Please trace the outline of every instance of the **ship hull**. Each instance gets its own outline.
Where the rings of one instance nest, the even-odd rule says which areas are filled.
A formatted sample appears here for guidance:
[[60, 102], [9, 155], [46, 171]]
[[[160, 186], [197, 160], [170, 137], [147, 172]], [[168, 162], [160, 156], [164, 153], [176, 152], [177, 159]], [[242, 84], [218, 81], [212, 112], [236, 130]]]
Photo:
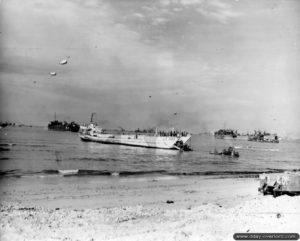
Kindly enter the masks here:
[[215, 138], [218, 139], [232, 140], [236, 139], [236, 137], [231, 135], [215, 135]]
[[149, 148], [170, 149], [180, 149], [175, 145], [178, 141], [182, 141], [182, 143], [186, 143], [190, 138], [191, 136], [180, 137], [166, 136], [158, 136], [136, 135], [121, 135], [103, 134], [99, 134], [95, 136], [87, 135], [80, 135], [81, 140], [84, 141], [97, 142], [105, 144], [112, 144], [132, 146]]

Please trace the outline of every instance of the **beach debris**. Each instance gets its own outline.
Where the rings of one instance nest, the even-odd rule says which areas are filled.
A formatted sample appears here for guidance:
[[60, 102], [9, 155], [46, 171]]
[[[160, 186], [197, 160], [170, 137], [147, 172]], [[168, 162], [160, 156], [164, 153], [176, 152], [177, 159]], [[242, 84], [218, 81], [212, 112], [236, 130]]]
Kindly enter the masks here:
[[36, 84], [36, 81], [33, 81], [34, 84]]
[[149, 95], [149, 99], [150, 98], [153, 96]]
[[60, 65], [64, 65], [68, 63], [68, 62], [65, 58], [64, 60], [60, 61], [59, 65], [60, 63]]
[[17, 210], [28, 211], [34, 211], [37, 209], [34, 207], [27, 207], [29, 208], [25, 207], [22, 207]]
[[271, 194], [275, 197], [286, 194], [290, 196], [300, 195], [300, 171], [287, 171], [283, 173], [267, 173], [269, 174], [264, 173], [259, 175], [260, 185], [261, 186], [257, 189], [265, 195]]
[[49, 75], [52, 76], [56, 76], [57, 75], [56, 72], [50, 72]]
[[171, 200], [167, 200], [166, 203], [169, 204], [173, 204], [175, 202]]
[[218, 203], [215, 204], [219, 207], [222, 207], [222, 205]]
[[279, 218], [281, 218], [281, 214], [279, 213], [277, 213], [276, 217]]

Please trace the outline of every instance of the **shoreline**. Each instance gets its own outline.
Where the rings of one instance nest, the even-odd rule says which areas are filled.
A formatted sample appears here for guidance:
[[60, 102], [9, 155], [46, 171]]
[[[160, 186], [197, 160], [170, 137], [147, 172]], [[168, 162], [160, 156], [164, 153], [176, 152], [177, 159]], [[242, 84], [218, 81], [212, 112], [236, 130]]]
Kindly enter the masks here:
[[223, 179], [194, 176], [184, 177], [160, 176], [161, 177], [109, 178], [76, 178], [77, 182], [72, 177], [58, 181], [54, 178], [41, 178], [41, 182], [32, 182], [30, 178], [23, 180], [17, 179], [13, 181], [1, 182], [0, 240], [7, 240], [150, 240], [233, 240], [233, 234], [237, 232], [299, 232], [298, 224], [300, 220], [299, 197], [282, 196], [275, 198], [271, 196], [264, 196], [258, 192], [259, 183], [258, 179], [248, 178], [227, 178]]

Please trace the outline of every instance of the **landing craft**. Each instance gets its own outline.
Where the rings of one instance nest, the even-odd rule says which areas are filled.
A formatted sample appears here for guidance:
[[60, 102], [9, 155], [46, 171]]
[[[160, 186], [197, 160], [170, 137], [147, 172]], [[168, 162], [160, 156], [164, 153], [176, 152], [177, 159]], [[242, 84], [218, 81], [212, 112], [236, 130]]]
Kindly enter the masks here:
[[67, 60], [62, 60], [62, 62], [61, 60], [59, 64], [63, 65], [67, 64]]
[[187, 143], [191, 138], [191, 134], [184, 132], [171, 131], [167, 132], [162, 131], [160, 132], [147, 132], [135, 131], [134, 133], [125, 131], [121, 126], [119, 131], [108, 131], [101, 128], [91, 123], [86, 130], [80, 135], [82, 141], [92, 142], [96, 142], [108, 144], [114, 144], [131, 146], [151, 148], [168, 149], [178, 150], [183, 151], [190, 151], [192, 150]]

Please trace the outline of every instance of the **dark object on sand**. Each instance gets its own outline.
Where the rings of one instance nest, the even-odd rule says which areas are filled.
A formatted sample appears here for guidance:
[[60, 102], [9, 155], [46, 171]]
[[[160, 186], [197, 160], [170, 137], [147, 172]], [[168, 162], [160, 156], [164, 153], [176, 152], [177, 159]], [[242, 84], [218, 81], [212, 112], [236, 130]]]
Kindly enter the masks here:
[[169, 204], [171, 204], [175, 202], [171, 200], [167, 200], [166, 203]]
[[233, 149], [235, 148], [230, 146], [228, 149], [223, 149], [223, 151], [222, 152], [218, 152], [216, 149], [214, 152], [210, 152], [210, 154], [217, 155], [222, 155], [235, 157], [239, 157], [239, 152], [238, 152]]
[[296, 171], [292, 172], [287, 171], [283, 173], [276, 173], [262, 174], [259, 176], [260, 182], [260, 186], [258, 190], [264, 194], [264, 195], [268, 195], [269, 194], [274, 196], [275, 197], [286, 194], [290, 196], [300, 195], [300, 172]]

